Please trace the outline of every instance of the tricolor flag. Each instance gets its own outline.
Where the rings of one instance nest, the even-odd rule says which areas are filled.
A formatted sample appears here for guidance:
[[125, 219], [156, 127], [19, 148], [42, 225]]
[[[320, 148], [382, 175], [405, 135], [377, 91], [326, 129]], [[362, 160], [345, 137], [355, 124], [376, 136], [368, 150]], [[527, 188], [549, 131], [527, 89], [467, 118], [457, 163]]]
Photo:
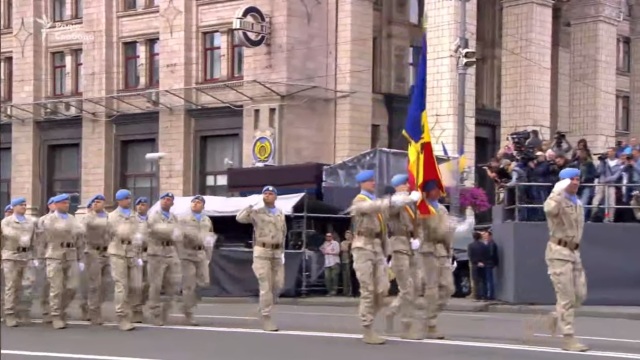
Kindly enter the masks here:
[[[409, 181], [412, 189], [420, 191], [424, 183], [431, 180], [437, 180], [439, 185], [440, 190], [444, 193], [444, 186], [432, 145], [426, 109], [426, 89], [427, 67], [427, 45], [425, 36], [422, 42], [422, 49], [418, 67], [418, 71], [412, 93], [403, 135], [409, 140], [408, 153], [409, 163], [408, 167]], [[423, 200], [418, 203], [417, 211], [423, 216], [435, 213], [434, 209]]]

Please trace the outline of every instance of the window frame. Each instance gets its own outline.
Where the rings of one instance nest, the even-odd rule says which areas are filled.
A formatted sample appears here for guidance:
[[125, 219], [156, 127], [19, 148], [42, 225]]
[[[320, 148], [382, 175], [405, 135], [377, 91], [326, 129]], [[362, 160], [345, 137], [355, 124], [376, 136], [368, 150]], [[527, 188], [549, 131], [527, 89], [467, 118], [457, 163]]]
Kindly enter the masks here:
[[620, 94], [620, 93], [616, 95], [616, 119], [615, 128], [616, 132], [630, 133], [631, 124], [631, 100], [629, 94]]
[[[409, 0], [409, 5], [408, 3], [407, 10], [408, 14], [407, 15], [408, 21], [411, 25], [416, 26], [422, 26], [422, 24], [424, 20], [424, 13], [425, 1], [423, 0]], [[412, 20], [412, 16], [411, 12], [412, 6], [413, 3], [417, 3], [417, 8], [418, 14], [417, 12], [418, 19], [417, 17], [417, 22], [413, 22]]]
[[624, 36], [617, 36], [617, 47], [616, 61], [617, 65], [616, 68], [618, 72], [626, 74], [630, 74], [631, 70], [631, 38]]
[[[55, 195], [54, 188], [54, 183], [58, 181], [77, 181], [78, 185], [77, 189], [61, 189], [66, 193], [76, 193], [81, 194], [82, 188], [82, 146], [80, 141], [58, 140], [60, 141], [46, 141], [44, 145], [46, 150], [45, 154], [46, 156], [45, 162], [46, 170], [46, 185], [45, 190], [47, 196], [42, 198], [47, 199]], [[66, 146], [74, 146], [78, 148], [78, 167], [77, 171], [78, 173], [77, 177], [64, 177], [58, 178], [54, 176], [55, 172], [55, 158], [56, 152], [53, 148], [60, 147], [64, 147]], [[80, 204], [78, 198], [78, 207]], [[71, 211], [69, 212], [73, 213], [75, 212]]]
[[52, 0], [51, 9], [52, 14], [51, 15], [51, 19], [54, 23], [57, 22], [62, 22], [67, 20], [66, 17], [67, 8], [66, 7], [66, 0]]
[[[159, 39], [151, 39], [147, 41], [147, 49], [148, 63], [149, 65], [147, 73], [147, 82], [149, 88], [158, 88], [160, 80], [160, 64], [159, 66], [160, 58], [160, 43]], [[158, 72], [157, 79], [155, 79], [154, 70], [155, 61], [157, 58], [158, 64]], [[157, 52], [153, 52], [153, 47], [154, 43], [157, 44]]]
[[[222, 80], [222, 34], [220, 31], [204, 32], [203, 35], [203, 82], [217, 82]], [[209, 77], [208, 61], [209, 57], [214, 55], [216, 51], [220, 51], [220, 60], [218, 64], [220, 71], [219, 77], [215, 78], [213, 77]], [[207, 39], [209, 35], [216, 36], [216, 33], [220, 38], [220, 46], [215, 46], [209, 47]], [[215, 39], [212, 43], [215, 44]]]
[[[140, 59], [140, 43], [137, 41], [132, 41], [128, 42], [124, 42], [122, 48], [123, 54], [124, 76], [124, 89], [127, 90], [138, 89], [140, 86], [140, 75], [139, 71]], [[129, 61], [135, 61], [135, 65], [136, 73], [137, 80], [135, 86], [129, 83]], [[127, 56], [127, 46], [134, 45], [136, 46], [136, 56]]]
[[3, 66], [4, 72], [4, 79], [2, 95], [2, 101], [12, 102], [13, 84], [13, 57], [6, 57], [2, 59], [4, 67]]
[[13, 18], [12, 14], [13, 6], [12, 0], [7, 0], [3, 3], [2, 12], [2, 19], [1, 17], [2, 25], [1, 23], [2, 29], [11, 29], [12, 27]]
[[74, 65], [74, 94], [78, 95], [82, 95], [83, 91], [82, 92], [83, 86], [82, 88], [83, 82], [83, 49], [77, 49], [73, 51]]
[[82, 19], [83, 17], [84, 7], [83, 0], [74, 0], [72, 6], [72, 19]]
[[127, 180], [131, 178], [150, 178], [152, 181], [152, 185], [155, 181], [155, 187], [152, 187], [151, 193], [152, 197], [157, 198], [159, 195], [159, 168], [158, 164], [154, 164], [154, 171], [151, 173], [145, 173], [127, 172], [128, 163], [127, 159], [128, 153], [128, 145], [132, 143], [149, 142], [153, 142], [154, 144], [153, 151], [157, 151], [159, 145], [157, 136], [149, 135], [124, 135], [122, 136], [118, 136], [118, 154], [117, 181], [119, 185], [118, 188], [126, 188]]
[[[66, 86], [66, 75], [67, 71], [66, 60], [66, 53], [62, 51], [51, 53], [52, 69], [52, 96], [56, 97], [65, 96], [67, 91]], [[62, 55], [63, 60], [63, 65], [56, 65], [56, 55]], [[62, 92], [60, 93], [57, 92], [57, 86], [60, 81]], [[62, 71], [61, 79], [57, 79], [58, 71]]]
[[[122, 5], [123, 12], [124, 11], [133, 11], [142, 9], [146, 9], [150, 8], [159, 7], [159, 3], [155, 4], [156, 0], [144, 0], [142, 6], [138, 8], [138, 0], [123, 0]], [[130, 7], [131, 2], [133, 2], [133, 7]]]
[[[237, 31], [231, 30], [229, 33], [229, 37], [231, 41], [229, 42], [230, 46], [230, 68], [231, 66], [230, 73], [230, 78], [233, 80], [241, 80], [244, 78], [245, 56], [244, 52], [245, 48], [239, 41], [237, 36], [239, 36]], [[236, 49], [241, 49], [242, 66], [241, 70], [241, 74], [236, 74]]]
[[420, 56], [420, 52], [422, 51], [422, 46], [410, 45], [408, 49], [409, 49], [408, 60], [407, 64], [409, 68], [409, 75], [407, 81], [409, 91], [413, 87], [417, 78], [418, 69]]
[[[4, 206], [8, 205], [10, 203], [11, 195], [11, 175], [12, 169], [10, 166], [10, 170], [9, 177], [7, 178], [3, 178], [1, 172], [0, 175], [0, 184], [6, 184], [7, 188], [7, 203], [0, 204], [2, 205], [2, 209], [4, 209]], [[11, 159], [12, 154], [12, 150], [11, 146], [3, 146], [1, 147], [0, 148], [0, 152], [3, 151], [7, 151], [9, 152], [9, 156]]]
[[[242, 133], [236, 130], [211, 130], [209, 131], [201, 131], [197, 133], [197, 153], [199, 156], [199, 160], [197, 163], [197, 169], [195, 189], [198, 189], [198, 193], [207, 194], [207, 189], [206, 178], [209, 176], [214, 176], [214, 178], [220, 175], [224, 175], [228, 176], [228, 167], [224, 170], [207, 171], [206, 167], [207, 155], [207, 149], [206, 142], [208, 138], [234, 137], [238, 140], [239, 146], [239, 161], [242, 162]], [[228, 178], [227, 176], [227, 185], [214, 185], [213, 187], [221, 186], [225, 189], [223, 194], [212, 195], [215, 196], [225, 196], [229, 195]], [[241, 167], [241, 164], [234, 164], [234, 167]]]

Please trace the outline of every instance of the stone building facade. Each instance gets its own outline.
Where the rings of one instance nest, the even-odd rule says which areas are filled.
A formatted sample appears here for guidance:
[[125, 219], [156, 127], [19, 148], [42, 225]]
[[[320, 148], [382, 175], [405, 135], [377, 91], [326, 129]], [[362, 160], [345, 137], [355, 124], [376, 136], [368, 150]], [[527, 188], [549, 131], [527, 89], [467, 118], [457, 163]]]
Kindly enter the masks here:
[[[458, 34], [459, 2], [439, 0], [302, 0], [298, 1], [236, 0], [53, 0], [36, 2], [2, 0], [1, 58], [2, 99], [0, 203], [4, 204], [10, 196], [26, 196], [36, 212], [41, 212], [48, 197], [59, 192], [77, 193], [76, 200], [83, 203], [98, 192], [110, 198], [119, 187], [131, 188], [135, 194], [154, 197], [167, 190], [178, 194], [226, 194], [226, 169], [268, 160], [276, 164], [340, 161], [374, 147], [407, 148], [402, 135], [409, 94], [420, 52], [423, 20], [427, 25], [428, 61], [428, 109], [434, 142], [444, 143], [450, 153], [456, 152], [457, 87], [456, 60], [451, 50]], [[466, 95], [465, 152], [470, 164], [484, 162], [498, 149], [506, 135], [514, 130], [539, 129], [547, 139], [555, 130], [567, 131], [572, 141], [584, 136], [597, 151], [613, 143], [616, 137], [639, 133], [640, 103], [640, 51], [636, 51], [634, 14], [618, 0], [573, 0], [567, 4], [546, 0], [471, 0], [466, 3], [469, 45], [478, 50], [478, 64], [468, 72]], [[234, 18], [250, 5], [267, 15], [270, 32], [267, 43], [257, 47], [242, 46], [240, 30], [234, 30]], [[145, 161], [145, 153], [167, 153], [159, 162]]]

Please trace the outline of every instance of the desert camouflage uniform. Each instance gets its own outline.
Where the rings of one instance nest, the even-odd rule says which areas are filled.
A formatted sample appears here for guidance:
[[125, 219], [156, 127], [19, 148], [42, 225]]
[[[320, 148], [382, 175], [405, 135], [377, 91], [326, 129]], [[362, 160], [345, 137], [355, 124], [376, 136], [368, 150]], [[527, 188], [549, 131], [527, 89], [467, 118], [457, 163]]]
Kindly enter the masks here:
[[142, 286], [141, 291], [138, 291], [135, 298], [132, 302], [133, 315], [131, 320], [135, 323], [142, 323], [144, 320], [144, 316], [143, 309], [148, 300], [149, 285], [148, 274], [148, 260], [147, 256], [148, 246], [148, 238], [149, 234], [147, 222], [147, 216], [143, 216], [137, 213], [136, 217], [139, 224], [139, 232], [143, 237], [143, 242], [141, 246], [141, 258], [143, 263], [141, 271], [142, 273]]
[[51, 321], [49, 302], [50, 291], [50, 287], [46, 272], [46, 251], [47, 235], [44, 230], [44, 224], [55, 212], [51, 211], [37, 220], [35, 242], [36, 254], [35, 254], [40, 266], [35, 269], [36, 283], [37, 285], [39, 283], [40, 288], [34, 291], [40, 295], [40, 305], [44, 323], [50, 323]]
[[85, 238], [85, 250], [86, 270], [83, 275], [87, 281], [87, 296], [80, 308], [85, 306], [88, 311], [88, 316], [92, 323], [96, 325], [102, 324], [101, 309], [105, 300], [107, 280], [110, 275], [109, 258], [107, 250], [110, 240], [108, 236], [108, 216], [107, 212], [97, 213], [91, 210], [81, 219], [86, 229]]

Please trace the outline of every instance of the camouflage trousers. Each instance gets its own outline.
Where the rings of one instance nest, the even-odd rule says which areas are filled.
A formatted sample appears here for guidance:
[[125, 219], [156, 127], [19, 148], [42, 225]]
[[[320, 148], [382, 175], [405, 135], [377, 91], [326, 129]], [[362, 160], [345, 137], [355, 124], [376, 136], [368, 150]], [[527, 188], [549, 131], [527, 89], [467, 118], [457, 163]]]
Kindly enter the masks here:
[[49, 297], [50, 315], [54, 317], [59, 317], [64, 316], [69, 305], [74, 300], [79, 284], [79, 277], [80, 273], [77, 260], [72, 260], [46, 259], [46, 269], [48, 282], [50, 287], [49, 292]]
[[210, 283], [208, 261], [203, 260], [195, 261], [184, 259], [181, 260], [182, 270], [182, 298], [183, 314], [191, 314], [196, 306], [198, 301], [198, 297], [196, 291], [198, 287], [202, 287], [207, 285]]
[[[150, 312], [153, 317], [165, 316], [170, 310], [172, 301], [174, 301], [180, 289], [182, 277], [181, 264], [179, 258], [172, 256], [168, 257], [162, 256], [148, 255], [147, 262], [148, 260], [147, 268], [149, 279], [148, 306]], [[161, 292], [163, 289], [167, 299], [163, 301], [161, 298]]]
[[402, 318], [402, 323], [410, 323], [416, 316], [416, 311], [418, 307], [417, 298], [422, 295], [422, 278], [418, 264], [419, 256], [413, 255], [402, 252], [393, 252], [391, 267], [394, 273], [399, 292], [397, 296], [389, 307], [389, 313], [394, 315], [400, 313]]
[[360, 287], [360, 296], [359, 315], [362, 326], [371, 326], [377, 314], [384, 306], [384, 299], [388, 293], [389, 289], [388, 269], [386, 259], [381, 249], [373, 251], [361, 248], [352, 248], [353, 260], [353, 265]]
[[586, 298], [587, 294], [587, 285], [585, 271], [578, 255], [575, 262], [562, 259], [553, 259], [547, 258], [548, 273], [554, 288], [556, 297], [556, 315], [558, 319], [561, 331], [565, 335], [574, 335], [574, 330], [575, 310], [580, 307]]
[[424, 300], [426, 304], [426, 313], [423, 313], [423, 319], [429, 327], [433, 327], [437, 325], [437, 317], [444, 309], [448, 301], [455, 291], [451, 261], [448, 256], [437, 256], [432, 253], [420, 253], [420, 265], [422, 268], [424, 287]]
[[82, 297], [81, 308], [84, 310], [95, 311], [99, 311], [106, 298], [108, 287], [108, 279], [110, 276], [110, 262], [109, 257], [105, 254], [93, 251], [86, 253], [86, 271], [81, 274], [81, 285]]
[[267, 249], [256, 246], [254, 252], [252, 268], [258, 281], [259, 289], [259, 301], [260, 311], [262, 316], [270, 316], [274, 304], [274, 300], [284, 288], [284, 265], [282, 259], [283, 250], [277, 250]]
[[114, 283], [114, 297], [115, 313], [117, 317], [122, 318], [131, 316], [131, 301], [136, 298], [142, 287], [142, 266], [136, 263], [137, 259], [111, 255], [109, 259], [111, 271], [111, 275]]
[[133, 299], [132, 304], [132, 309], [134, 313], [142, 313], [144, 306], [148, 300], [149, 287], [148, 270], [148, 261], [144, 260], [142, 268], [142, 286], [141, 290], [137, 292], [137, 296]]
[[2, 260], [4, 284], [3, 298], [3, 313], [5, 316], [21, 314], [28, 314], [31, 309], [33, 290], [33, 286], [35, 283], [35, 268], [31, 266], [29, 261], [23, 260], [6, 260]]

